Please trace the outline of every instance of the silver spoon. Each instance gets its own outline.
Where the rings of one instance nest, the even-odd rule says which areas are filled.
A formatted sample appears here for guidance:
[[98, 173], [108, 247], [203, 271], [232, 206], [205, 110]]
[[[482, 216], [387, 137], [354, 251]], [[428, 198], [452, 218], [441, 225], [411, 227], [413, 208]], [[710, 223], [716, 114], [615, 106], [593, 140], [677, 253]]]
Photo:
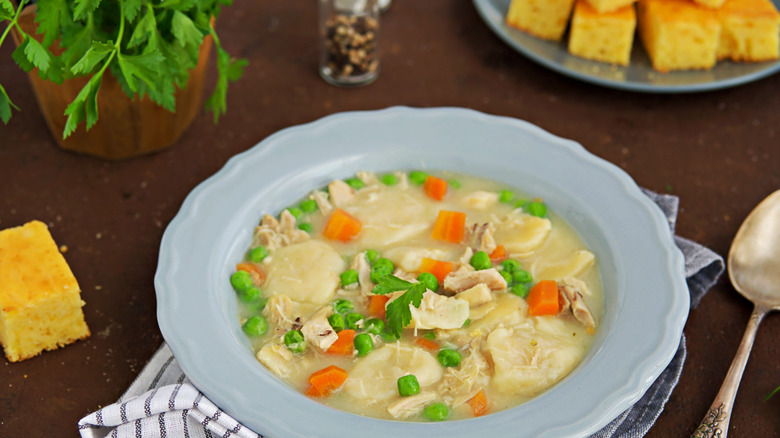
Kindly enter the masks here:
[[694, 438], [726, 437], [735, 396], [752, 347], [757, 329], [764, 316], [772, 310], [780, 310], [780, 190], [777, 190], [761, 202], [748, 216], [737, 232], [728, 255], [728, 272], [732, 283], [738, 292], [754, 304], [754, 308], [736, 355], [724, 381], [706, 416], [693, 434]]

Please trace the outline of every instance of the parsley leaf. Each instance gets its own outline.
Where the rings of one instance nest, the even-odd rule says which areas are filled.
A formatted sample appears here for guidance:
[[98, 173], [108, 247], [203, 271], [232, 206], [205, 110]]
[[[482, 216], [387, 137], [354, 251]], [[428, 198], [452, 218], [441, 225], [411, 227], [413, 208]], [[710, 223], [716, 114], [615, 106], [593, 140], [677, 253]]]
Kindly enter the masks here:
[[75, 0], [75, 8], [73, 13], [74, 19], [78, 21], [86, 19], [91, 14], [97, 9], [100, 4], [101, 0]]
[[14, 7], [10, 0], [0, 0], [0, 21], [5, 20], [10, 20], [14, 17], [15, 13]]
[[148, 7], [146, 12], [136, 25], [136, 27], [132, 34], [130, 39], [127, 44], [128, 49], [129, 48], [135, 47], [149, 40], [150, 36], [157, 30], [157, 22], [152, 7]]
[[70, 13], [66, 0], [37, 0], [37, 6], [35, 18], [35, 22], [38, 24], [37, 33], [45, 35], [42, 42], [44, 47], [50, 47], [53, 42], [59, 37], [62, 29], [72, 24]]
[[382, 295], [403, 290], [406, 290], [403, 294], [388, 303], [386, 309], [387, 329], [397, 337], [401, 336], [403, 328], [407, 326], [411, 321], [412, 317], [410, 305], [419, 308], [423, 295], [427, 289], [424, 283], [412, 283], [390, 275], [381, 278], [373, 290], [373, 293]]
[[140, 10], [142, 6], [142, 0], [124, 0], [122, 4], [123, 12], [127, 21], [130, 22], [134, 21], [137, 14]]
[[98, 64], [105, 59], [108, 55], [116, 50], [116, 47], [110, 42], [106, 43], [98, 42], [93, 42], [91, 46], [80, 60], [73, 65], [71, 72], [77, 75], [82, 74], [86, 74], [92, 71], [95, 67]]
[[19, 109], [10, 99], [2, 85], [0, 85], [0, 121], [1, 119], [5, 125], [9, 122], [11, 115], [11, 108], [15, 108], [18, 112]]
[[183, 47], [194, 53], [196, 57], [204, 36], [197, 28], [191, 19], [180, 11], [174, 11], [171, 25], [172, 27], [172, 31], [178, 43]]
[[92, 126], [89, 123], [90, 119], [93, 124], [97, 119], [97, 103], [96, 101], [97, 93], [101, 83], [104, 70], [94, 75], [82, 89], [74, 100], [66, 108], [65, 113], [68, 117], [64, 130], [63, 138], [66, 138], [75, 131], [78, 124], [84, 121], [86, 111], [91, 113], [86, 115], [88, 122], [88, 128]]

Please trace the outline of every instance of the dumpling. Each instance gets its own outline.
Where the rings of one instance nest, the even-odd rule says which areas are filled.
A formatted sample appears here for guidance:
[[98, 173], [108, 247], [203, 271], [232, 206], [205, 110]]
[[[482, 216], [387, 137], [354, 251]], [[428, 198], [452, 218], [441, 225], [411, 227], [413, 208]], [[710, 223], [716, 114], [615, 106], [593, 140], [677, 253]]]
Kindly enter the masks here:
[[535, 278], [539, 280], [558, 280], [567, 277], [576, 277], [594, 264], [595, 258], [594, 254], [586, 250], [577, 250], [566, 259], [551, 263], [535, 265], [533, 268]]
[[584, 352], [583, 347], [566, 338], [564, 334], [558, 335], [532, 330], [514, 330], [501, 327], [492, 331], [487, 337], [486, 344], [494, 364], [494, 374], [491, 384], [496, 390], [506, 394], [534, 396], [548, 388], [571, 372], [580, 360]]
[[314, 240], [310, 240], [280, 248], [274, 253], [268, 265], [268, 276], [265, 286], [268, 295], [285, 295], [295, 301], [316, 304], [325, 304], [333, 298], [340, 283], [339, 274], [345, 270], [345, 261], [333, 248], [322, 242]]
[[497, 242], [501, 242], [509, 253], [513, 256], [519, 256], [526, 255], [534, 251], [544, 244], [552, 228], [551, 220], [522, 213], [511, 213], [503, 222], [496, 224], [496, 230], [494, 237]]
[[344, 385], [344, 389], [350, 396], [364, 400], [369, 403], [392, 398], [398, 394], [397, 379], [408, 374], [414, 374], [422, 389], [438, 382], [442, 377], [443, 372], [441, 366], [433, 355], [421, 348], [396, 343], [387, 345], [372, 352], [364, 358], [360, 359], [351, 372]]
[[360, 218], [363, 224], [361, 232], [361, 243], [367, 247], [380, 249], [396, 243], [411, 239], [428, 231], [435, 216], [427, 213], [429, 208], [421, 197], [405, 191], [389, 188], [379, 197], [374, 197], [370, 194], [364, 195], [358, 192], [361, 199], [355, 202], [349, 212]]

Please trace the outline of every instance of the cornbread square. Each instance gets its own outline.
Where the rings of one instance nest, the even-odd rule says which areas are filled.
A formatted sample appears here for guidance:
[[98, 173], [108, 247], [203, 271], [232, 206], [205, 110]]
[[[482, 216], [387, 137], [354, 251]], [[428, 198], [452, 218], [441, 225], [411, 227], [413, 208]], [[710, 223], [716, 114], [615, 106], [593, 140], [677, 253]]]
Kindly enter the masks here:
[[587, 0], [587, 3], [594, 9], [600, 13], [610, 12], [618, 10], [630, 5], [632, 5], [638, 0]]
[[629, 64], [634, 34], [636, 26], [636, 13], [633, 5], [629, 5], [612, 12], [604, 13], [598, 13], [586, 0], [577, 0], [572, 17], [570, 28], [569, 44], [568, 49], [571, 54], [589, 59], [627, 66]]
[[507, 24], [537, 37], [548, 40], [559, 41], [565, 32], [572, 9], [574, 0], [512, 0], [506, 18]]
[[14, 362], [32, 357], [44, 350], [51, 350], [87, 337], [91, 334], [83, 318], [82, 307], [85, 303], [81, 300], [79, 286], [63, 256], [59, 251], [46, 225], [39, 221], [33, 221], [21, 226], [0, 231], [0, 340], [8, 360]]
[[717, 61], [717, 51], [721, 30], [721, 25], [714, 10], [700, 6], [688, 0], [638, 0], [638, 29], [643, 44], [651, 59], [654, 69], [664, 73], [673, 70], [698, 69], [711, 69]]
[[722, 25], [722, 29], [717, 56], [719, 60], [729, 58], [734, 61], [764, 61], [780, 58], [780, 15], [772, 2], [768, 0], [727, 0], [716, 14]]
[[722, 6], [724, 2], [724, 0], [692, 0], [696, 3], [703, 6], [710, 8], [716, 9]]

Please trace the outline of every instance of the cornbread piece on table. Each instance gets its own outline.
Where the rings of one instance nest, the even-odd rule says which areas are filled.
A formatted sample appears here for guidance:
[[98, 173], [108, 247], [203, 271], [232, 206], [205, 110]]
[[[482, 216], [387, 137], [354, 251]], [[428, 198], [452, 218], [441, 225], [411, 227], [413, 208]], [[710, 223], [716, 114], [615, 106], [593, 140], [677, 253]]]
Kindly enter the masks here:
[[8, 360], [14, 362], [32, 357], [44, 350], [51, 350], [88, 337], [90, 333], [83, 316], [82, 307], [85, 303], [81, 300], [79, 286], [63, 256], [59, 251], [46, 225], [39, 221], [33, 221], [24, 225], [0, 231], [0, 342], [3, 346]]
[[559, 42], [565, 32], [573, 6], [574, 0], [512, 0], [507, 13], [506, 20], [508, 25], [540, 38]]
[[571, 20], [568, 50], [571, 54], [589, 59], [627, 66], [629, 64], [634, 34], [636, 26], [636, 13], [633, 5], [629, 5], [612, 12], [599, 13], [586, 0], [577, 0]]
[[698, 4], [706, 7], [715, 9], [720, 7], [724, 4], [724, 0], [693, 0], [694, 2]]
[[673, 70], [700, 69], [711, 69], [717, 61], [717, 51], [721, 30], [721, 25], [714, 10], [697, 5], [689, 0], [639, 0], [637, 7], [639, 33], [643, 44], [651, 59], [654, 69], [664, 73]]
[[610, 12], [618, 10], [630, 5], [632, 5], [638, 0], [587, 0], [590, 6], [598, 12], [601, 13]]
[[736, 61], [764, 61], [780, 58], [780, 15], [771, 0], [726, 0], [722, 7], [715, 12], [721, 23], [722, 29], [717, 55], [718, 59], [730, 59]]

